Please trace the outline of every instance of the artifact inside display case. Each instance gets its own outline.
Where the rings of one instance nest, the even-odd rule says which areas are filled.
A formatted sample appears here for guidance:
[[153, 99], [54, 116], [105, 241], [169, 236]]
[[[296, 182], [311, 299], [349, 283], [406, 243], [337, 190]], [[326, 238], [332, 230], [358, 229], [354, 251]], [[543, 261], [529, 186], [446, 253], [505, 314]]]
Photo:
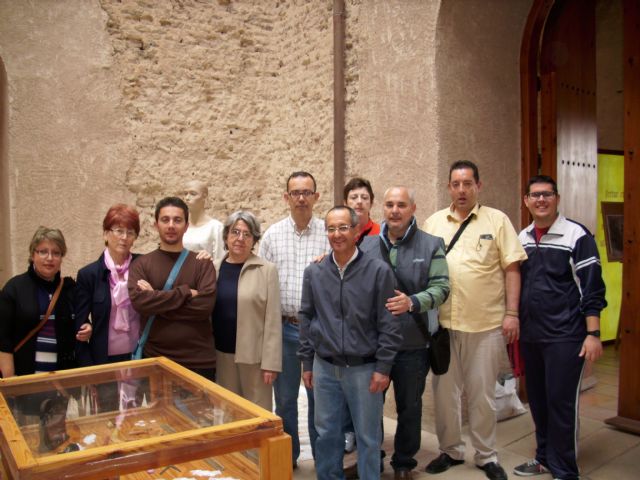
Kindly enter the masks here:
[[65, 477], [81, 478], [116, 477], [138, 479], [167, 478], [291, 478], [290, 460], [281, 466], [279, 460], [283, 449], [290, 451], [290, 438], [283, 433], [281, 420], [274, 415], [164, 358], [159, 358], [14, 378], [0, 381], [0, 416], [2, 456], [6, 471], [14, 477], [44, 478]]

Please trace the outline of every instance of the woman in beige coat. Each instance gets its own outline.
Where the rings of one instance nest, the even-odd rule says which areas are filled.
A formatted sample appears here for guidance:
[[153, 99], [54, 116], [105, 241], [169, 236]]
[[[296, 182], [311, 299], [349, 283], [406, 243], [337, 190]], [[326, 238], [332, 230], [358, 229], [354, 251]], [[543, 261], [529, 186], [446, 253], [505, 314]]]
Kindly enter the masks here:
[[272, 407], [272, 385], [282, 367], [282, 323], [280, 307], [280, 294], [277, 270], [274, 265], [253, 254], [253, 248], [260, 237], [260, 225], [254, 215], [245, 211], [237, 211], [230, 215], [225, 222], [223, 231], [224, 247], [228, 253], [223, 259], [215, 262], [217, 275], [217, 298], [212, 317], [217, 359], [216, 380], [218, 384], [271, 411]]

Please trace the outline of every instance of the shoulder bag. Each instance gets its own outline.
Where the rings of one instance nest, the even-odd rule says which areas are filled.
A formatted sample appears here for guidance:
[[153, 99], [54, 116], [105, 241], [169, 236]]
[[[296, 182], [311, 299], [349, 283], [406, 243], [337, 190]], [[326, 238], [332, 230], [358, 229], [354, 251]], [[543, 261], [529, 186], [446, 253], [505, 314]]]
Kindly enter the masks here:
[[50, 301], [49, 305], [45, 314], [43, 318], [34, 329], [33, 329], [13, 348], [13, 353], [15, 353], [37, 333], [45, 325], [49, 318], [56, 304], [61, 292], [63, 285], [65, 279], [61, 276], [60, 281]]

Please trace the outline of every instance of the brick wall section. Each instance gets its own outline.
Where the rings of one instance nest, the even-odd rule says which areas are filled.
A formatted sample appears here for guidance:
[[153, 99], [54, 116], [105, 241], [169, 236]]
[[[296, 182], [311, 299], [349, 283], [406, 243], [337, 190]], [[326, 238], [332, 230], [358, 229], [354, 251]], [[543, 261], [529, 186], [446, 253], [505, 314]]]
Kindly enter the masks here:
[[108, 15], [107, 27], [111, 39], [126, 112], [126, 127], [133, 142], [126, 186], [136, 194], [137, 205], [143, 214], [144, 232], [136, 247], [142, 251], [152, 247], [156, 237], [151, 227], [153, 204], [164, 195], [179, 194], [186, 180], [197, 177], [210, 185], [209, 213], [222, 220], [237, 208], [251, 209], [267, 226], [287, 213], [282, 198], [284, 181], [291, 171], [304, 168], [316, 175], [321, 196], [317, 212], [324, 213], [331, 203], [332, 159], [332, 14], [330, 1], [301, 2], [255, 1], [251, 2], [143, 1], [121, 2], [102, 0], [101, 4]]

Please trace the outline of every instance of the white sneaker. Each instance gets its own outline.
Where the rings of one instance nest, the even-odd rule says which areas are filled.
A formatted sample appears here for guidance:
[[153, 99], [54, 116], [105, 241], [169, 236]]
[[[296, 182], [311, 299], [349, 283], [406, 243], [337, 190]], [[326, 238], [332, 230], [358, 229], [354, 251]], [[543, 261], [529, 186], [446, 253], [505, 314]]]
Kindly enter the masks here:
[[355, 432], [346, 432], [345, 435], [345, 447], [344, 449], [345, 453], [352, 453], [356, 448], [356, 441]]

